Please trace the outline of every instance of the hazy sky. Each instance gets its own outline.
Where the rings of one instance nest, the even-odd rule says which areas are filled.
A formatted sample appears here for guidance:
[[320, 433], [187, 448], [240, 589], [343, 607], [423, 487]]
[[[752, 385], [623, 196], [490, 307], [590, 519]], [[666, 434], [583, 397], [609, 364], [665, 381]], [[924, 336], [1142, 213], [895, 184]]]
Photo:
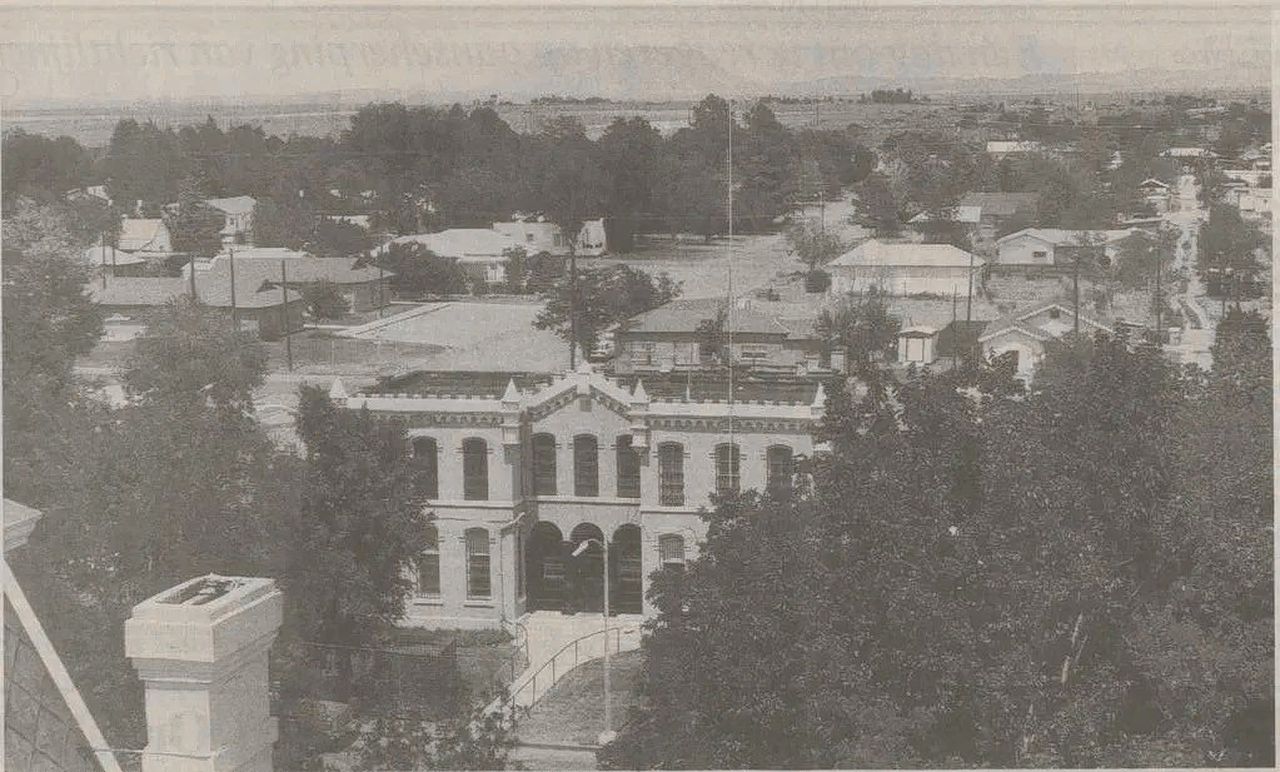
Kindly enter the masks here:
[[632, 81], [665, 76], [656, 69], [714, 70], [744, 88], [847, 75], [1005, 77], [1031, 73], [1122, 72], [1133, 69], [1218, 70], [1270, 67], [1271, 17], [1265, 8], [1035, 8], [1017, 7], [951, 8], [605, 8], [601, 7], [426, 9], [364, 7], [357, 9], [277, 8], [0, 8], [0, 94], [13, 105], [39, 100], [166, 99], [244, 94], [275, 96], [337, 90], [374, 89], [454, 92], [536, 88], [566, 60], [578, 69], [602, 71], [600, 88], [607, 91], [627, 48], [679, 49], [647, 53], [638, 66], [629, 58], [623, 74]]

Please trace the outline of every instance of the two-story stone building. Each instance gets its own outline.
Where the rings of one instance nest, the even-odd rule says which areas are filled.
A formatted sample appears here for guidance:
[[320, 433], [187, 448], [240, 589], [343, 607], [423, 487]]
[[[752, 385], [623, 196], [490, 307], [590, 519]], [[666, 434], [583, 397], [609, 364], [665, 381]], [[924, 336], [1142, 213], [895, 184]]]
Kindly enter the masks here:
[[[705, 534], [698, 510], [711, 506], [713, 493], [751, 489], [783, 491], [793, 485], [797, 460], [814, 452], [813, 432], [824, 411], [825, 393], [818, 380], [736, 387], [734, 402], [701, 381], [697, 391], [657, 377], [652, 392], [637, 378], [610, 378], [585, 366], [567, 374], [490, 373], [415, 373], [389, 381], [375, 391], [348, 395], [338, 381], [330, 394], [340, 404], [402, 423], [428, 488], [433, 519], [430, 546], [420, 561], [404, 624], [428, 627], [497, 627], [536, 609], [598, 611], [603, 607], [604, 563], [600, 542], [609, 539], [610, 611], [640, 614], [650, 575], [657, 570], [681, 570]], [[590, 545], [581, 556], [572, 554], [584, 541]]]

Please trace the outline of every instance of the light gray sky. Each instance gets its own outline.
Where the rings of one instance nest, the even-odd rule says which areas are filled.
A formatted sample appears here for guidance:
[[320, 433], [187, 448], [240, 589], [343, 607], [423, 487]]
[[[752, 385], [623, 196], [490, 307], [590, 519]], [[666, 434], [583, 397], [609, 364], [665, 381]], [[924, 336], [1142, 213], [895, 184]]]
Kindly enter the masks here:
[[1263, 7], [1034, 8], [1006, 7], [788, 8], [661, 7], [457, 8], [163, 8], [0, 8], [0, 92], [11, 106], [46, 100], [118, 100], [287, 95], [363, 89], [441, 93], [600, 89], [630, 94], [652, 79], [658, 99], [685, 77], [696, 92], [704, 80], [723, 89], [772, 90], [780, 84], [833, 76], [946, 77], [1011, 77], [1031, 73], [1125, 72], [1136, 69], [1204, 70], [1228, 78], [1235, 69], [1253, 73], [1242, 86], [1256, 86], [1256, 72], [1270, 69], [1271, 16]]

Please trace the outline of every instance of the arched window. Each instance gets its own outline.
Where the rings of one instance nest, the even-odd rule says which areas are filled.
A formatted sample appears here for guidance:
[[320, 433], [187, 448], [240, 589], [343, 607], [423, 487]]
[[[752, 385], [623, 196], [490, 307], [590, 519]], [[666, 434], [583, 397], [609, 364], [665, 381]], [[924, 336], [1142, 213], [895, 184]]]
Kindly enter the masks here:
[[464, 500], [488, 500], [488, 454], [486, 441], [479, 438], [467, 438], [462, 445], [463, 456]]
[[664, 506], [683, 506], [685, 501], [683, 468], [684, 450], [680, 443], [669, 442], [658, 445], [658, 452], [660, 487], [660, 504]]
[[554, 435], [544, 433], [534, 434], [532, 441], [532, 463], [534, 495], [555, 495], [557, 491], [557, 482], [556, 447]]
[[592, 435], [579, 435], [574, 438], [574, 466], [575, 496], [586, 497], [594, 497], [599, 495], [598, 463], [598, 443], [596, 437]]
[[716, 482], [716, 492], [721, 495], [738, 493], [740, 486], [739, 470], [740, 466], [740, 455], [738, 445], [730, 443], [722, 443], [715, 448]]
[[685, 566], [685, 548], [683, 535], [675, 534], [665, 534], [660, 536], [658, 541], [659, 551], [659, 560], [661, 567], [665, 570], [674, 570], [683, 571]]
[[617, 494], [618, 498], [639, 498], [641, 489], [640, 476], [640, 459], [639, 454], [632, 446], [632, 437], [628, 434], [618, 436], [616, 446]]
[[425, 597], [432, 598], [440, 596], [440, 558], [438, 538], [438, 532], [435, 526], [427, 526], [425, 545], [417, 561], [417, 570], [415, 594], [419, 597]]
[[767, 476], [767, 491], [771, 494], [776, 496], [788, 494], [792, 489], [795, 472], [794, 454], [791, 448], [785, 445], [773, 445], [768, 447], [766, 454]]
[[411, 448], [414, 466], [419, 469], [424, 492], [427, 497], [431, 499], [438, 498], [438, 447], [435, 438], [424, 436], [413, 437]]
[[467, 568], [467, 599], [487, 599], [491, 597], [489, 537], [488, 531], [482, 528], [470, 528], [465, 533], [465, 541]]

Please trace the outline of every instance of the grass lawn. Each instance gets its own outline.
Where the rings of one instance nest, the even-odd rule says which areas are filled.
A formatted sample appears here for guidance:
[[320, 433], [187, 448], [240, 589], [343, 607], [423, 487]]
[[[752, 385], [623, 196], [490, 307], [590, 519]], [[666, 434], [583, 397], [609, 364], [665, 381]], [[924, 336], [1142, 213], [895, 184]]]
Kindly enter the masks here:
[[[595, 744], [603, 727], [603, 660], [599, 659], [585, 664], [566, 675], [541, 699], [527, 717], [521, 718], [516, 731], [519, 741], [535, 743]], [[642, 652], [630, 651], [611, 658], [611, 712], [615, 730], [625, 719], [630, 708], [638, 704], [639, 675], [642, 663]]]

